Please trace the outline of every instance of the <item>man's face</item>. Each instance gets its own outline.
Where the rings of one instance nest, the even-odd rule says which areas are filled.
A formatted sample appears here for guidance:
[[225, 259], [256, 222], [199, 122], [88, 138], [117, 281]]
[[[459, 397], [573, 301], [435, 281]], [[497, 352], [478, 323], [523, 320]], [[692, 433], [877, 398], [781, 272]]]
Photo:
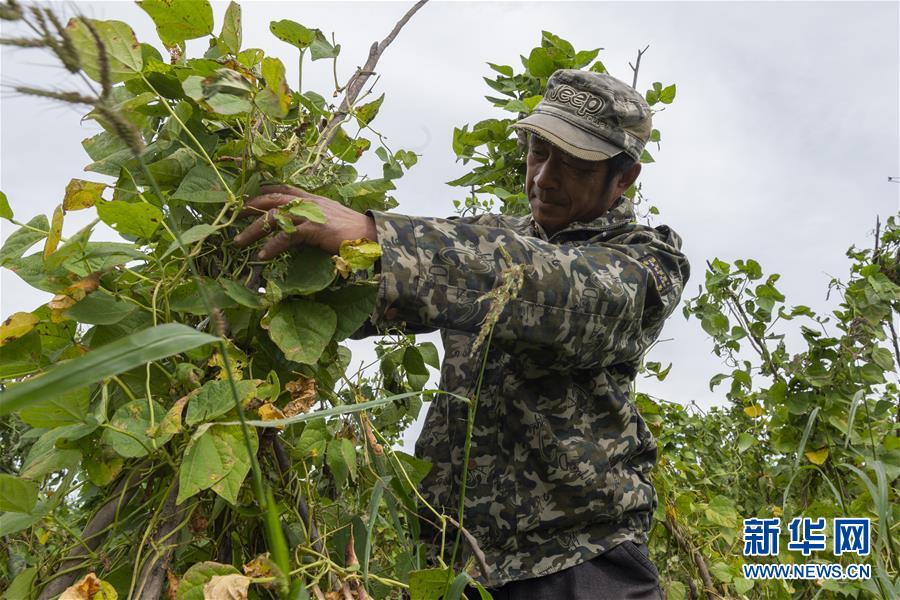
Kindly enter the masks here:
[[606, 185], [608, 161], [589, 161], [573, 157], [541, 138], [531, 134], [527, 156], [526, 191], [534, 219], [550, 236], [575, 221], [589, 221], [598, 217], [606, 211], [611, 203], [609, 196], [615, 187]]

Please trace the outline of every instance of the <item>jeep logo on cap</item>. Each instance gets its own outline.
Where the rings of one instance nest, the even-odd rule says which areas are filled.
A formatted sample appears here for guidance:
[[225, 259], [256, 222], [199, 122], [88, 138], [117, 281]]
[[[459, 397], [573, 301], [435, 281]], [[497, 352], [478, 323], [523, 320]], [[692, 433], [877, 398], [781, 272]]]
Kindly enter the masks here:
[[595, 114], [601, 111], [605, 102], [599, 97], [584, 91], [579, 91], [569, 85], [561, 84], [546, 92], [545, 99], [561, 104], [567, 104], [572, 106], [577, 114], [582, 116], [586, 114]]

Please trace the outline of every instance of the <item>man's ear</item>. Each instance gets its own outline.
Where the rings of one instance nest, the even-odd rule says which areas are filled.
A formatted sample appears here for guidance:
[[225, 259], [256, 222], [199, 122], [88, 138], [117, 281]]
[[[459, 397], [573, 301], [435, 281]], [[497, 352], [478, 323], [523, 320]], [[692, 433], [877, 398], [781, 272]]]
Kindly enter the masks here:
[[636, 181], [641, 171], [642, 166], [640, 162], [637, 161], [618, 177], [614, 190], [613, 198], [617, 199], [620, 196]]

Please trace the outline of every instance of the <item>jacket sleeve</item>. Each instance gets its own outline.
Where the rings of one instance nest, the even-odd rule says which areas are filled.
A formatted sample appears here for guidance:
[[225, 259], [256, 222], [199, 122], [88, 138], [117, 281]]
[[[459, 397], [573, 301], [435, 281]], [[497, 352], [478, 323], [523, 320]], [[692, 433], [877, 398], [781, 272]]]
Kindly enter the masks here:
[[501, 228], [437, 218], [415, 217], [372, 211], [382, 248], [380, 283], [372, 322], [381, 329], [397, 322], [478, 333], [491, 305], [482, 295], [500, 286], [504, 270], [515, 264], [527, 265], [521, 291], [505, 305], [494, 327], [492, 342], [513, 355], [518, 354], [536, 366], [551, 369], [589, 369], [637, 360], [658, 336], [666, 317], [675, 309], [690, 270], [686, 259], [680, 251], [680, 238], [663, 226], [656, 229], [635, 225], [630, 233], [607, 242], [559, 245]]

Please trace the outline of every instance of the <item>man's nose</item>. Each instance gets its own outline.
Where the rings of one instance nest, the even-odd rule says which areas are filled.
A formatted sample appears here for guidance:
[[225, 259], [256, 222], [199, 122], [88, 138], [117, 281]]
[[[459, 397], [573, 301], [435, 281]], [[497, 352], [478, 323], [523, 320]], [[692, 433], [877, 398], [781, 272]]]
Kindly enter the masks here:
[[538, 166], [534, 179], [535, 185], [542, 189], [554, 189], [558, 187], [560, 174], [559, 169], [559, 162], [557, 158], [551, 155]]

